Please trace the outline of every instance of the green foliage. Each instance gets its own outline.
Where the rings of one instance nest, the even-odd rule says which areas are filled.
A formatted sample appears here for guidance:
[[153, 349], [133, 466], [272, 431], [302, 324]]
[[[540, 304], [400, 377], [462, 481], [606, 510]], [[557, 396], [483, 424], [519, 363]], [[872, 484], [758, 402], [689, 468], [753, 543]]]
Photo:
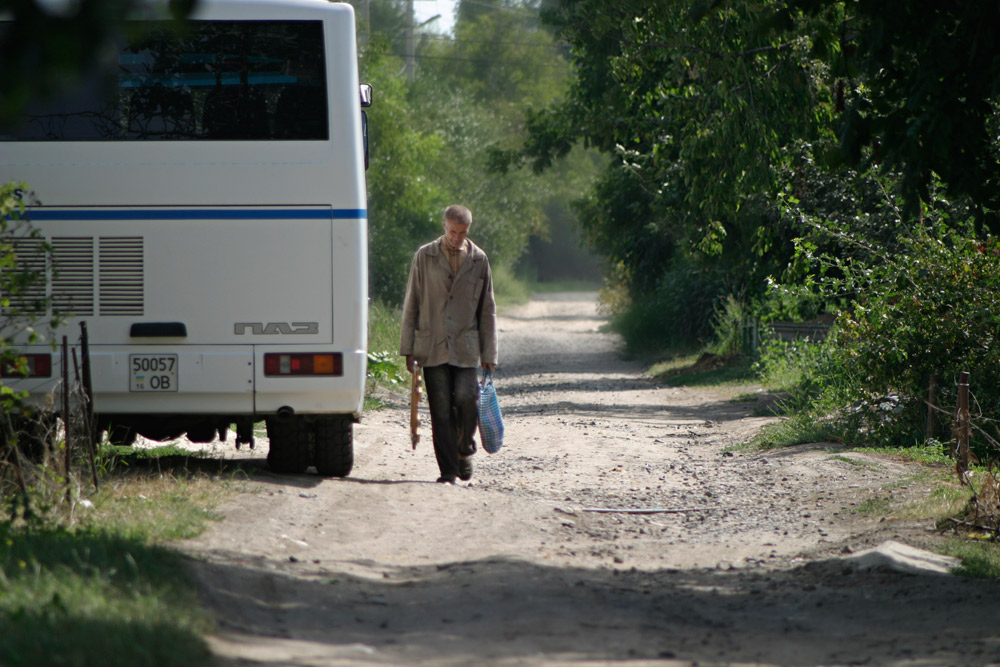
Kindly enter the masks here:
[[839, 157], [848, 163], [899, 172], [909, 215], [916, 215], [920, 204], [931, 202], [934, 179], [942, 178], [951, 197], [968, 196], [976, 203], [978, 224], [996, 234], [1000, 228], [998, 185], [1000, 178], [996, 124], [1000, 70], [996, 66], [1000, 43], [991, 27], [1000, 24], [1000, 5], [988, 2], [943, 3], [926, 0], [903, 3], [876, 3], [851, 0], [835, 4], [808, 0], [794, 1], [790, 4], [804, 8], [809, 16], [828, 17], [828, 31], [822, 55], [837, 78], [840, 149]]
[[[829, 135], [832, 106], [827, 69], [812, 53], [823, 19], [805, 20], [779, 3], [716, 3], [694, 12], [689, 3], [630, 0], [617, 4], [588, 0], [559, 2], [546, 16], [570, 45], [577, 78], [567, 99], [526, 115], [530, 135], [520, 159], [541, 171], [579, 142], [598, 148], [612, 159], [599, 184], [578, 210], [592, 245], [605, 253], [617, 273], [632, 321], [649, 323], [626, 328], [666, 334], [661, 344], [704, 339], [717, 302], [727, 294], [738, 294], [751, 309], [764, 297], [766, 276], [781, 271], [792, 255], [793, 221], [783, 217], [774, 197], [794, 170], [795, 155], [789, 148], [799, 141], [812, 142]], [[665, 296], [674, 274], [688, 269], [707, 279], [696, 290], [702, 301], [687, 300], [694, 314], [692, 324], [660, 314]]]
[[[839, 221], [811, 221], [814, 233], [799, 242], [800, 256], [815, 268], [816, 281], [796, 287], [824, 295], [829, 301], [844, 300], [837, 325], [822, 348], [824, 356], [804, 373], [812, 386], [821, 386], [816, 405], [846, 407], [837, 414], [846, 438], [906, 445], [922, 442], [926, 436], [926, 399], [931, 376], [938, 378], [938, 419], [933, 437], [946, 437], [956, 403], [958, 372], [972, 370], [973, 418], [979, 433], [980, 454], [995, 455], [986, 444], [999, 435], [993, 418], [1000, 412], [1000, 358], [994, 342], [1000, 326], [1000, 243], [995, 239], [975, 240], [971, 224], [963, 224], [938, 211], [928, 211], [923, 221], [887, 245], [880, 234], [865, 234], [866, 229]], [[956, 210], [943, 204], [943, 211]]]
[[506, 106], [512, 111], [522, 108], [525, 103], [541, 106], [549, 103], [564, 91], [570, 70], [563, 48], [540, 24], [537, 9], [527, 3], [494, 2], [476, 4], [459, 2], [454, 43], [438, 42], [438, 48], [426, 52], [453, 59], [447, 68], [436, 68], [446, 80], [459, 85], [480, 104]]
[[[46, 342], [55, 342], [51, 332], [59, 325], [60, 317], [54, 317], [45, 322], [48, 301], [45, 295], [45, 265], [51, 261], [51, 246], [45, 242], [39, 231], [22, 218], [25, 208], [23, 195], [29, 191], [25, 183], [11, 182], [0, 185], [0, 365], [16, 374], [26, 375], [28, 371], [24, 357], [18, 355], [17, 344]], [[11, 420], [30, 417], [32, 410], [23, 403], [27, 392], [15, 392], [0, 380], [0, 413], [5, 439], [11, 439], [18, 435]], [[22, 253], [28, 253], [31, 261], [23, 261]]]
[[492, 267], [492, 274], [495, 297], [498, 307], [522, 304], [528, 301], [531, 295], [531, 291], [529, 285], [516, 277], [510, 269], [503, 265]]
[[746, 354], [751, 352], [745, 325], [752, 321], [746, 303], [732, 295], [728, 295], [716, 308], [711, 323], [713, 338], [707, 349], [711, 353], [725, 357], [731, 357]]
[[369, 343], [368, 352], [366, 396], [367, 407], [376, 408], [378, 404], [377, 393], [384, 389], [397, 390], [408, 387], [409, 377], [405, 367], [405, 359], [398, 354], [400, 338], [401, 308], [379, 301], [373, 301], [369, 307], [368, 339]]
[[664, 349], [680, 347], [692, 341], [706, 342], [711, 333], [711, 324], [720, 296], [726, 293], [723, 272], [685, 263], [675, 263], [666, 271], [658, 274], [659, 279], [654, 288], [628, 301], [617, 309], [612, 309], [612, 328], [623, 336], [628, 350], [634, 354], [647, 355], [656, 353]]
[[[14, 29], [5, 29], [0, 36], [0, 105], [0, 127], [9, 126], [19, 119], [27, 105], [40, 99], [50, 98], [75, 85], [100, 59], [114, 38], [127, 30], [126, 21], [142, 3], [132, 0], [92, 0], [75, 4], [62, 10], [48, 3], [31, 0], [0, 0], [0, 16], [14, 21]], [[169, 3], [170, 16], [178, 20], [188, 16], [195, 4], [195, 0], [183, 0]]]
[[773, 391], [779, 391], [786, 395], [784, 402], [787, 408], [793, 410], [802, 410], [815, 403], [825, 388], [836, 384], [836, 378], [827, 376], [826, 371], [833, 366], [830, 362], [832, 352], [830, 344], [826, 342], [814, 342], [802, 340], [786, 341], [776, 338], [766, 338], [760, 345], [753, 368], [754, 372], [763, 384]]
[[432, 239], [439, 229], [437, 218], [445, 207], [445, 194], [424, 176], [428, 163], [440, 159], [445, 145], [441, 137], [422, 130], [417, 121], [418, 115], [409, 102], [406, 81], [398, 76], [398, 67], [380, 53], [377, 43], [367, 50], [362, 60], [363, 77], [378, 91], [377, 102], [368, 110], [370, 133], [370, 165], [368, 173], [369, 207], [369, 267], [370, 293], [375, 299], [395, 303], [401, 302], [413, 252], [420, 243]]
[[14, 529], [8, 524], [0, 524], [0, 663], [7, 665], [74, 664], [112, 667], [141, 664], [178, 665], [204, 664], [210, 657], [202, 635], [210, 620], [198, 610], [193, 590], [187, 579], [178, 553], [149, 545], [143, 541], [98, 530], [53, 528]]
[[415, 79], [401, 77], [400, 46], [392, 27], [394, 14], [380, 10], [373, 17], [374, 38], [364, 49], [362, 77], [373, 84], [378, 95], [369, 112], [372, 162], [368, 174], [370, 201], [370, 287], [373, 298], [395, 305], [401, 301], [414, 250], [440, 235], [443, 210], [452, 203], [463, 203], [473, 211], [472, 240], [487, 252], [495, 269], [512, 268], [525, 253], [531, 236], [544, 236], [550, 203], [565, 200], [587, 169], [567, 170], [541, 178], [520, 172], [494, 173], [487, 172], [495, 148], [523, 141], [521, 112], [525, 104], [547, 102], [561, 91], [569, 69], [549, 34], [540, 28], [536, 10], [526, 7], [518, 11], [498, 6], [495, 10], [467, 11], [458, 18], [455, 38], [418, 33], [416, 53], [418, 64]]
[[371, 354], [393, 353], [398, 354], [400, 339], [401, 308], [381, 301], [371, 301], [369, 308], [368, 337], [368, 349]]
[[995, 542], [980, 541], [976, 542], [953, 540], [945, 546], [943, 550], [946, 554], [961, 559], [961, 564], [954, 573], [961, 576], [979, 579], [1000, 579], [1000, 550]]

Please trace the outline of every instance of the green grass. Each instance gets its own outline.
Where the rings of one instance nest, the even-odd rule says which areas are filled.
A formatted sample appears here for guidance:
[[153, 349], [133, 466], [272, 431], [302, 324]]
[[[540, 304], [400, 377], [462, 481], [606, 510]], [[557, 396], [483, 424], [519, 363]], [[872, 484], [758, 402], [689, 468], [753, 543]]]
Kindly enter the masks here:
[[951, 465], [953, 461], [947, 452], [946, 448], [941, 444], [933, 442], [923, 446], [905, 447], [862, 447], [854, 448], [853, 451], [880, 454], [908, 461], [926, 464]]
[[837, 441], [838, 437], [836, 430], [826, 423], [818, 422], [807, 415], [799, 414], [793, 414], [778, 422], [764, 426], [760, 431], [745, 447], [751, 450], [765, 450], [811, 443]]
[[993, 579], [1000, 578], [1000, 549], [995, 542], [979, 539], [972, 541], [956, 539], [948, 542], [942, 549], [943, 553], [961, 559], [961, 566], [955, 570], [955, 574], [972, 578]]
[[880, 469], [884, 467], [878, 463], [867, 461], [860, 461], [847, 456], [841, 455], [832, 455], [828, 460], [844, 463], [850, 466], [862, 469]]
[[369, 317], [368, 330], [369, 350], [373, 352], [398, 352], [400, 339], [401, 308], [378, 301], [373, 301], [369, 307]]
[[398, 354], [400, 338], [401, 316], [401, 308], [380, 302], [373, 302], [369, 308], [369, 343], [367, 383], [364, 410], [378, 410], [382, 404], [376, 393], [381, 389], [398, 389], [408, 382], [404, 358]]
[[[90, 499], [94, 505], [93, 509], [83, 511], [77, 508], [78, 520], [87, 528], [111, 533], [155, 544], [197, 536], [213, 521], [222, 518], [213, 510], [229, 492], [234, 480], [245, 479], [246, 475], [237, 466], [221, 475], [210, 475], [196, 471], [184, 470], [184, 466], [197, 467], [198, 460], [188, 455], [173, 466], [149, 464], [113, 475], [114, 482], [103, 485], [98, 493]], [[219, 469], [219, 462], [206, 460], [205, 465]]]
[[892, 502], [889, 498], [877, 497], [872, 497], [863, 501], [856, 506], [853, 511], [859, 514], [870, 515], [885, 515], [889, 514], [891, 510]]
[[669, 386], [684, 386], [721, 387], [747, 384], [753, 380], [746, 362], [738, 358], [725, 358], [694, 352], [683, 351], [674, 354], [650, 366], [647, 371], [648, 375]]
[[0, 531], [0, 663], [9, 667], [49, 664], [82, 665], [86, 666], [177, 665], [205, 664], [210, 656], [201, 634], [211, 627], [210, 619], [199, 611], [193, 587], [188, 583], [179, 554], [148, 545], [144, 540], [95, 529], [68, 530], [55, 528], [21, 531], [5, 526]]
[[512, 271], [499, 265], [492, 267], [492, 274], [495, 300], [498, 308], [526, 303], [530, 299], [532, 292], [531, 286], [526, 282], [517, 278]]
[[110, 667], [141, 665], [187, 666], [211, 662], [203, 634], [212, 629], [212, 619], [200, 610], [192, 582], [188, 579], [181, 554], [164, 546], [170, 540], [195, 536], [217, 517], [213, 509], [229, 491], [229, 478], [169, 469], [165, 473], [155, 457], [136, 457], [125, 467], [126, 453], [121, 451], [117, 466], [103, 475], [100, 491], [86, 499], [91, 506], [77, 503], [71, 511], [64, 507], [44, 518], [0, 520], [0, 664], [9, 667], [37, 665], [72, 665]]

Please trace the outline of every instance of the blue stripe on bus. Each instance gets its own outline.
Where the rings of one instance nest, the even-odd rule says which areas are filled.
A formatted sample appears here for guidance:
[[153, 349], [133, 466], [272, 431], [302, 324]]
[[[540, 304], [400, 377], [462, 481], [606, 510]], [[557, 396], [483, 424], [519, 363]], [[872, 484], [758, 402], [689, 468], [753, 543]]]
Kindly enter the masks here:
[[171, 209], [110, 210], [103, 209], [48, 210], [36, 208], [27, 208], [25, 219], [40, 221], [61, 221], [78, 220], [83, 221], [106, 220], [189, 220], [193, 219], [222, 220], [242, 219], [259, 220], [290, 219], [298, 220], [317, 219], [367, 219], [367, 209], [300, 209], [296, 208], [262, 209], [189, 209], [185, 210]]

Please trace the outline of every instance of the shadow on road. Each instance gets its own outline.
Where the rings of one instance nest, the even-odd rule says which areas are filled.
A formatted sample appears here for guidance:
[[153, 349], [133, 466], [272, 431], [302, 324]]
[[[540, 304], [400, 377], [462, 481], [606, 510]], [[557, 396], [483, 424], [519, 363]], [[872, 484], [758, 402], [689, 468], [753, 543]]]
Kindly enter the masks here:
[[[202, 588], [204, 602], [218, 614], [218, 650], [237, 665], [243, 636], [251, 641], [259, 657], [260, 643], [274, 642], [273, 651], [303, 660], [285, 664], [427, 664], [564, 664], [575, 662], [672, 659], [687, 664], [746, 663], [776, 665], [865, 664], [984, 664], [1000, 659], [1000, 633], [994, 625], [1000, 584], [935, 575], [905, 575], [892, 572], [850, 572], [842, 564], [818, 563], [785, 572], [670, 570], [651, 572], [554, 568], [503, 558], [429, 566], [392, 568], [363, 562], [370, 576], [344, 574], [335, 562], [289, 563], [283, 572], [264, 571], [250, 563], [238, 566], [199, 561], [191, 563]], [[844, 640], [866, 636], [864, 643]], [[301, 659], [314, 652], [317, 661]], [[260, 591], [248, 596], [233, 591]]]

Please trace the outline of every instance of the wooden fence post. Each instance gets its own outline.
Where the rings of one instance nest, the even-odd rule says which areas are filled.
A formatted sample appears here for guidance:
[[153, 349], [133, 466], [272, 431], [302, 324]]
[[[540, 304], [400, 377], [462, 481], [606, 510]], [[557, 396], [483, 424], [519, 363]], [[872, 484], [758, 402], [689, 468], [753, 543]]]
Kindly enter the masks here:
[[98, 480], [96, 468], [96, 443], [97, 433], [94, 415], [93, 396], [93, 387], [91, 373], [91, 363], [89, 347], [89, 336], [86, 322], [80, 322], [81, 335], [80, 339], [82, 363], [84, 404], [83, 409], [88, 449], [90, 460], [92, 479], [96, 491], [98, 487]]
[[961, 483], [967, 484], [966, 478], [969, 467], [970, 457], [970, 451], [969, 444], [971, 427], [970, 427], [969, 404], [969, 387], [970, 373], [966, 371], [960, 373], [958, 388], [958, 404], [953, 431], [954, 442], [953, 449], [953, 455], [956, 460], [955, 468]]
[[62, 381], [63, 385], [62, 398], [62, 414], [64, 426], [65, 469], [66, 489], [66, 501], [71, 502], [71, 479], [72, 475], [71, 458], [70, 400], [70, 380], [69, 367], [68, 336], [62, 336]]
[[925, 438], [929, 440], [935, 437], [936, 431], [935, 424], [936, 398], [938, 382], [938, 378], [936, 374], [932, 373], [929, 380], [928, 395], [928, 405]]

